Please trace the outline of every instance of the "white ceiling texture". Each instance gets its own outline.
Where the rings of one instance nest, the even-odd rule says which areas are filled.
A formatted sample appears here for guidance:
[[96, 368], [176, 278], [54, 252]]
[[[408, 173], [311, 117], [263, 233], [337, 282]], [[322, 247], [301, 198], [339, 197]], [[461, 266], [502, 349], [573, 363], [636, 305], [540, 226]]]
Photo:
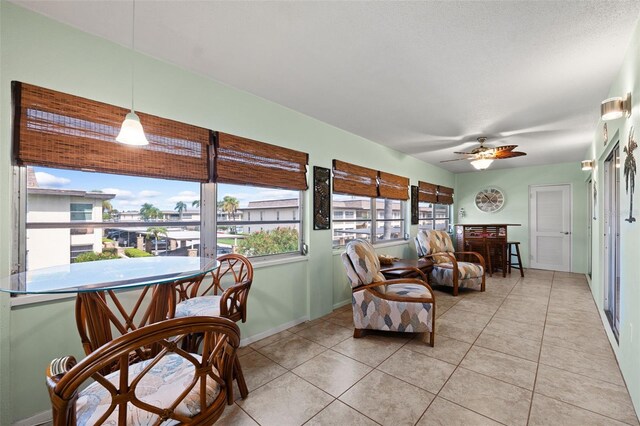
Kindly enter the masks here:
[[[597, 125], [600, 105], [619, 69], [640, 10], [639, 1], [589, 1], [351, 2], [274, 2], [154, 1], [136, 0], [136, 50], [241, 89], [454, 172], [473, 171], [468, 161], [438, 163], [456, 157], [452, 152], [474, 148], [477, 136], [488, 136], [487, 146], [514, 144], [528, 156], [494, 162], [490, 169], [504, 168], [582, 160]], [[42, 1], [20, 0], [15, 3], [88, 32], [130, 47], [131, 1]]]

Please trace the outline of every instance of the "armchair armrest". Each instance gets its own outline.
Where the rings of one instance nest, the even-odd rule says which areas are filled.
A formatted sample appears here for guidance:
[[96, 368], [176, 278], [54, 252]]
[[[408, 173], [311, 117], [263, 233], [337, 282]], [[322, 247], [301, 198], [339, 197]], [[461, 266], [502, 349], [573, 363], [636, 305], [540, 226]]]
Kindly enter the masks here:
[[414, 267], [406, 266], [408, 267], [401, 267], [389, 268], [381, 269], [380, 272], [382, 273], [395, 271], [406, 270], [415, 272], [421, 277], [424, 282], [428, 282], [427, 278], [423, 271], [418, 268]]
[[395, 279], [372, 283], [355, 288], [352, 292], [370, 290], [381, 285], [404, 284], [411, 284], [420, 285], [428, 289], [432, 297], [425, 298], [407, 297], [396, 295], [390, 295], [376, 292], [376, 297], [392, 301], [422, 303], [431, 303], [435, 304], [435, 295], [430, 285], [424, 281], [416, 278], [398, 278], [400, 279]]
[[246, 280], [230, 286], [222, 292], [220, 300], [220, 315], [227, 318], [233, 319], [237, 321], [236, 316], [240, 315], [242, 322], [246, 322], [246, 306], [248, 294], [253, 280]]
[[471, 255], [476, 256], [474, 257], [478, 258], [479, 262], [483, 268], [484, 270], [485, 268], [485, 262], [484, 258], [481, 254], [477, 252], [472, 252], [464, 251], [462, 252], [456, 252], [453, 254], [458, 254]]

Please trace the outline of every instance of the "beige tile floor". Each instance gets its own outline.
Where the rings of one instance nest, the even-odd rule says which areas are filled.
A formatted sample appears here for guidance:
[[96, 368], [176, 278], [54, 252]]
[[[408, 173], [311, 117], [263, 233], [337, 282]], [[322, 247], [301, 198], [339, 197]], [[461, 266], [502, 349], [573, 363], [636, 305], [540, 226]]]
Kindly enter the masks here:
[[446, 290], [437, 292], [437, 335], [435, 348], [428, 347], [422, 335], [377, 333], [356, 340], [352, 336], [351, 306], [345, 306], [322, 318], [299, 325], [241, 349], [240, 358], [250, 393], [246, 400], [237, 399], [234, 405], [227, 407], [219, 423], [226, 425], [452, 425], [638, 425], [638, 420], [584, 277], [578, 274], [528, 270], [524, 279], [516, 276], [488, 278], [486, 292], [465, 291], [455, 299]]

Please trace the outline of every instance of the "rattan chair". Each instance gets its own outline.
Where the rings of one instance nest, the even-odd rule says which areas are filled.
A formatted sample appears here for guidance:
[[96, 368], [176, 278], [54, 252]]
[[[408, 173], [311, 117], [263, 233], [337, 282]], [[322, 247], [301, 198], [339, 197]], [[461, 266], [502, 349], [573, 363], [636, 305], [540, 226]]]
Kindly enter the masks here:
[[[224, 318], [193, 317], [168, 320], [143, 327], [119, 337], [104, 345], [77, 363], [71, 356], [53, 360], [47, 371], [47, 384], [52, 404], [54, 426], [116, 424], [120, 425], [175, 424], [195, 425], [212, 424], [222, 413], [227, 401], [228, 387], [233, 370], [233, 364], [240, 339], [240, 330], [234, 322]], [[181, 348], [181, 340], [193, 333], [203, 334], [202, 354], [189, 353]], [[138, 359], [138, 351], [146, 351], [151, 345], [159, 348], [156, 355], [146, 360], [132, 363], [131, 359]], [[118, 364], [116, 371], [105, 375], [103, 370], [114, 363]]]
[[[222, 317], [238, 322], [239, 321], [246, 322], [247, 314], [247, 301], [253, 278], [253, 267], [250, 261], [244, 256], [237, 254], [227, 254], [221, 256], [217, 259], [220, 263], [219, 267], [212, 272], [210, 284], [204, 280], [194, 284], [175, 285], [177, 304], [170, 304], [169, 318], [174, 318], [199, 316]], [[236, 359], [234, 363], [234, 377], [237, 381], [242, 398], [246, 398], [249, 392], [244, 379], [239, 361]], [[196, 353], [202, 337], [194, 333], [186, 343], [186, 348]], [[233, 389], [231, 388], [229, 393], [230, 403], [233, 403]]]
[[[367, 330], [377, 330], [403, 332], [429, 333], [431, 347], [435, 345], [435, 296], [431, 288], [427, 283], [425, 274], [418, 268], [406, 267], [385, 269], [381, 270], [379, 260], [372, 245], [367, 240], [356, 239], [347, 243], [342, 258], [353, 292], [352, 300], [353, 316], [355, 328], [354, 333], [355, 338], [362, 337]], [[421, 278], [403, 278], [387, 280], [381, 272], [401, 269], [412, 270]]]

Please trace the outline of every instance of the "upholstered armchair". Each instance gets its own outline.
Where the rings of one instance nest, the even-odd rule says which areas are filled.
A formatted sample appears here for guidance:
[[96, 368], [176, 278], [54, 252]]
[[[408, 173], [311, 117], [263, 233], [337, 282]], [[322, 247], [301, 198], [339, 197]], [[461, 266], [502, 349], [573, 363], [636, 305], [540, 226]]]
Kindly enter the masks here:
[[[143, 327], [123, 335], [102, 346], [77, 363], [72, 355], [52, 361], [47, 371], [47, 384], [52, 405], [54, 426], [115, 424], [122, 425], [176, 424], [189, 425], [212, 424], [219, 418], [227, 404], [228, 390], [236, 351], [240, 341], [240, 331], [235, 323], [226, 318], [200, 317], [192, 317], [167, 320]], [[192, 333], [199, 333], [204, 336], [201, 354], [189, 353], [181, 348], [181, 340]], [[156, 355], [143, 361], [136, 355], [150, 347], [157, 347]], [[119, 364], [113, 373], [104, 374], [105, 366]]]
[[[453, 295], [457, 297], [459, 288], [470, 288], [485, 291], [485, 262], [483, 256], [476, 252], [455, 252], [451, 238], [447, 232], [436, 230], [431, 230], [427, 231], [419, 231], [415, 240], [418, 256], [433, 260], [433, 267], [430, 278], [432, 284], [448, 286], [453, 287]], [[457, 260], [457, 255], [468, 255], [473, 256], [478, 259], [478, 263], [465, 262]]]
[[[366, 330], [379, 330], [401, 332], [429, 333], [431, 347], [435, 342], [435, 297], [431, 288], [427, 283], [425, 274], [417, 268], [394, 268], [381, 270], [379, 260], [372, 245], [366, 240], [356, 239], [347, 243], [342, 259], [352, 288], [352, 301], [354, 325], [354, 338], [362, 337]], [[412, 269], [423, 279], [411, 278], [406, 278], [386, 280], [382, 272], [399, 269]]]

